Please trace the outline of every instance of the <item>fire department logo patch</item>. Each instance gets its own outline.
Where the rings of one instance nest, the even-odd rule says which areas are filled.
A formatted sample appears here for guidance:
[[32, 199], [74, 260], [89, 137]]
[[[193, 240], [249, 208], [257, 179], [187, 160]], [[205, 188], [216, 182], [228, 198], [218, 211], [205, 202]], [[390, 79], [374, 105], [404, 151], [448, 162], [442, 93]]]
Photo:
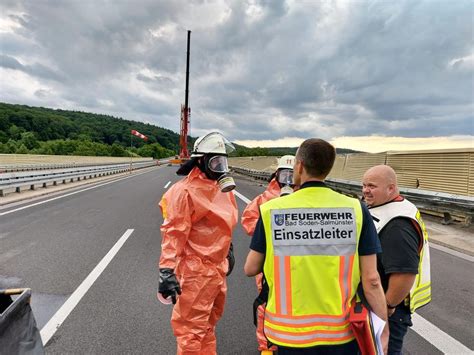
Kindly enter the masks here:
[[275, 214], [274, 217], [275, 224], [278, 226], [282, 226], [284, 223], [285, 219], [283, 214]]

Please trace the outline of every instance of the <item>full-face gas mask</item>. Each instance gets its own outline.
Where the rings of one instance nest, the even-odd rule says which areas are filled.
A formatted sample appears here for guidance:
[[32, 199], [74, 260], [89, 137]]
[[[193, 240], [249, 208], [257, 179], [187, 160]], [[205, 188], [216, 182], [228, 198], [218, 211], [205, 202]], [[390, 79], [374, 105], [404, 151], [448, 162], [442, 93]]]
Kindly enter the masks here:
[[232, 177], [227, 175], [229, 172], [227, 157], [223, 155], [211, 155], [205, 154], [202, 160], [202, 168], [201, 168], [209, 179], [217, 181], [219, 185], [222, 192], [228, 192], [232, 190], [236, 187], [235, 183]]
[[291, 194], [294, 190], [293, 175], [293, 168], [295, 161], [295, 157], [292, 155], [285, 155], [278, 159], [278, 163], [277, 170], [275, 175], [278, 183], [281, 189], [280, 196]]
[[227, 160], [227, 155], [235, 149], [231, 142], [226, 139], [223, 135], [218, 132], [212, 132], [197, 139], [194, 145], [194, 150], [190, 158], [201, 157], [200, 160], [199, 168], [205, 173], [207, 178], [217, 181], [220, 187], [222, 192], [229, 192], [235, 188], [235, 183], [232, 177], [227, 175], [229, 171]]
[[277, 171], [276, 176], [277, 181], [281, 189], [280, 196], [284, 196], [290, 194], [294, 191], [293, 188], [294, 184], [293, 183], [293, 170], [291, 169], [281, 169]]

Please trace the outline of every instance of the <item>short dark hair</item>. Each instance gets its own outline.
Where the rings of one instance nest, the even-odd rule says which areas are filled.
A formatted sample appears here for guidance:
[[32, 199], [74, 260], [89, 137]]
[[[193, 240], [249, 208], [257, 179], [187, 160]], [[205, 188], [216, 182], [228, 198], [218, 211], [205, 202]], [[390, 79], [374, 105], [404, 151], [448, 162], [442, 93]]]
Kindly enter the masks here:
[[335, 148], [329, 143], [324, 140], [315, 138], [311, 138], [304, 141], [300, 146], [297, 152], [296, 157], [297, 160], [301, 161], [308, 175], [317, 178], [324, 178], [328, 175], [332, 168], [335, 160], [336, 154]]

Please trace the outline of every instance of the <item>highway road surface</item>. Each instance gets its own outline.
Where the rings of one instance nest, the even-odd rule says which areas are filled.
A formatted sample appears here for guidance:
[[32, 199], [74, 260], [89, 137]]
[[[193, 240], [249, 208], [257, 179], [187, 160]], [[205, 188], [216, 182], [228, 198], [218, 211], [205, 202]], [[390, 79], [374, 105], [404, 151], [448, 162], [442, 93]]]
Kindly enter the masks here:
[[[33, 290], [32, 307], [48, 354], [174, 354], [176, 347], [169, 322], [172, 307], [160, 304], [156, 299], [157, 277], [157, 262], [160, 252], [160, 227], [162, 220], [157, 204], [166, 189], [179, 178], [175, 173], [176, 167], [158, 167], [105, 182], [104, 181], [2, 208], [0, 212], [0, 288], [17, 287], [29, 287]], [[416, 315], [413, 328], [406, 337], [405, 354], [473, 353], [474, 345], [474, 303], [473, 258], [432, 248], [433, 301]], [[218, 354], [258, 354], [252, 320], [252, 304], [256, 294], [254, 280], [243, 275], [243, 266], [250, 240], [240, 227], [236, 227], [233, 238], [237, 266], [228, 280], [228, 295], [225, 313], [217, 327]], [[252, 199], [265, 188], [260, 183], [244, 178], [237, 178], [237, 202], [241, 213], [248, 199]]]

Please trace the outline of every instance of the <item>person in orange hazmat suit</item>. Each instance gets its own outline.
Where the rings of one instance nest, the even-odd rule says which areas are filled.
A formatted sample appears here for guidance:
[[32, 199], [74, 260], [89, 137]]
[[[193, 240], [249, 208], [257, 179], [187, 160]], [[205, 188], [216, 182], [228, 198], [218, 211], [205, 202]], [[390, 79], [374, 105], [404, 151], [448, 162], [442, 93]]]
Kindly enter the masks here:
[[[279, 158], [277, 169], [272, 176], [269, 184], [264, 192], [256, 197], [250, 202], [242, 213], [241, 224], [247, 234], [252, 237], [257, 222], [260, 216], [259, 207], [262, 204], [274, 198], [292, 193], [294, 188], [293, 179], [293, 167], [295, 157], [292, 155], [286, 155]], [[256, 327], [256, 334], [258, 345], [258, 349], [262, 354], [269, 353], [277, 350], [276, 345], [269, 345], [263, 331], [263, 324], [266, 301], [266, 291], [263, 273], [259, 273], [256, 277], [256, 282], [259, 295], [256, 301], [254, 311], [254, 319]]]
[[159, 265], [160, 276], [158, 291], [158, 298], [167, 300], [171, 299], [174, 304], [171, 319], [171, 325], [177, 341], [177, 354], [216, 354], [215, 326], [223, 314], [227, 288], [226, 277], [232, 270], [234, 261], [231, 245], [231, 235], [238, 218], [238, 210], [234, 195], [231, 191], [235, 186], [233, 179], [228, 175], [227, 155], [234, 146], [218, 132], [213, 132], [197, 139], [190, 160], [178, 169], [177, 174], [187, 176], [173, 185], [164, 195], [159, 204], [163, 215], [164, 221], [160, 229], [162, 238]]

